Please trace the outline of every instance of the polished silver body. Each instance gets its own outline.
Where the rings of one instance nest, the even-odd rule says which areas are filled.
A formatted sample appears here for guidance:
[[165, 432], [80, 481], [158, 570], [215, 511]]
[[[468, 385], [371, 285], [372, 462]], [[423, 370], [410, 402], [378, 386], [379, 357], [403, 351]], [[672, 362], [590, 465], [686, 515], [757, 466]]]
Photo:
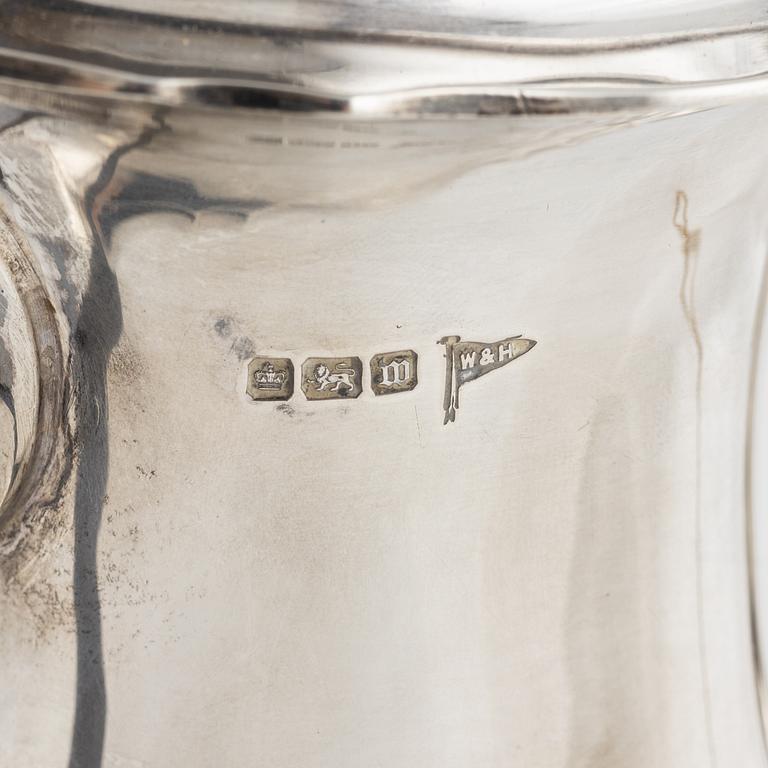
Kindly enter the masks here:
[[[572, 24], [519, 23], [513, 12], [343, 4], [182, 9], [170, 1], [163, 8], [33, 4], [6, 6], [0, 54], [2, 217], [0, 224], [0, 452], [4, 499], [0, 516], [0, 764], [27, 766], [186, 766], [524, 768], [757, 768], [766, 762], [761, 710], [766, 527], [763, 318], [768, 221], [766, 29], [757, 6]], [[481, 358], [489, 349], [494, 364], [464, 383], [460, 351]]]

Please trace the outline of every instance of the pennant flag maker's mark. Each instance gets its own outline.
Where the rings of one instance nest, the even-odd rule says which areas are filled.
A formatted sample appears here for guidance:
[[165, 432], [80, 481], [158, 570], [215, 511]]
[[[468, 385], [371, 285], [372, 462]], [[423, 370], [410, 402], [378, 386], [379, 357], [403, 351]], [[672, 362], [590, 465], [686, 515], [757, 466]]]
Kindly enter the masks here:
[[443, 424], [455, 421], [457, 411], [459, 407], [459, 390], [465, 384], [505, 365], [529, 351], [538, 342], [517, 335], [493, 343], [461, 341], [460, 336], [449, 336], [441, 338], [438, 343], [446, 346], [446, 373], [444, 403], [445, 416]]

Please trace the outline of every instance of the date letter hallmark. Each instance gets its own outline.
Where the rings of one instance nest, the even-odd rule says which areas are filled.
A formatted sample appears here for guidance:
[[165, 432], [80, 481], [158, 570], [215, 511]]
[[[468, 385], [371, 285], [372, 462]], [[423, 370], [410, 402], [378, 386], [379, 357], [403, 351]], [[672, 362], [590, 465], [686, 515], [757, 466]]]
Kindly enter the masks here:
[[490, 343], [482, 342], [462, 342], [460, 336], [446, 336], [437, 342], [446, 346], [445, 356], [446, 364], [444, 399], [444, 425], [456, 420], [456, 413], [459, 408], [459, 390], [463, 385], [505, 365], [523, 355], [535, 346], [537, 341], [516, 336]]
[[342, 358], [309, 358], [302, 364], [302, 389], [308, 400], [349, 399], [356, 399], [362, 393], [362, 364], [360, 359], [356, 357], [344, 357]]
[[248, 381], [246, 389], [247, 394], [254, 400], [261, 401], [268, 401], [287, 400], [292, 396], [294, 387], [294, 370], [290, 359], [284, 358], [254, 357], [250, 362], [248, 368]]
[[377, 354], [370, 361], [371, 379], [371, 387], [375, 395], [384, 395], [413, 390], [417, 384], [417, 354], [412, 350], [405, 350], [396, 352]]

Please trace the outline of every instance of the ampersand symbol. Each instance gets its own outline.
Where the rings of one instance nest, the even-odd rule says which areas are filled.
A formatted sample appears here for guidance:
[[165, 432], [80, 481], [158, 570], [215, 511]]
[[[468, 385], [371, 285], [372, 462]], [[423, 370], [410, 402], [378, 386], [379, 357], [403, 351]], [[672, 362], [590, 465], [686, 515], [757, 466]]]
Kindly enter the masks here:
[[492, 349], [489, 347], [485, 347], [481, 352], [481, 356], [479, 361], [480, 365], [487, 365], [495, 362], [495, 361]]

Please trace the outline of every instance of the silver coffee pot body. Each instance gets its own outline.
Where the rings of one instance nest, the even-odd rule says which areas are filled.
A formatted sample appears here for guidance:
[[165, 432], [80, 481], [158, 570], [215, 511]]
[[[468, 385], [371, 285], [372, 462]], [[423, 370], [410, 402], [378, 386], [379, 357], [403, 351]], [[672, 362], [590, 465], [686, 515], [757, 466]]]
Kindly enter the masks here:
[[[32, 48], [2, 75], [0, 361], [3, 456], [0, 763], [22, 765], [398, 767], [763, 766], [765, 759], [760, 703], [763, 582], [763, 340], [768, 192], [763, 80], [752, 73], [725, 83], [663, 84], [566, 81], [490, 87], [512, 52], [421, 48], [402, 39], [404, 83], [371, 85], [376, 55], [395, 56], [390, 40], [317, 40], [304, 31], [300, 51], [307, 78], [335, 78], [308, 62], [366, 54], [365, 68], [342, 67], [335, 92], [301, 82], [245, 84], [229, 73], [210, 83], [199, 73], [138, 72], [133, 80], [112, 61], [57, 61]], [[482, 71], [428, 91], [417, 81], [427, 55]], [[278, 70], [276, 38], [267, 37], [265, 57]], [[172, 31], [196, 41], [202, 31], [178, 25]]]

